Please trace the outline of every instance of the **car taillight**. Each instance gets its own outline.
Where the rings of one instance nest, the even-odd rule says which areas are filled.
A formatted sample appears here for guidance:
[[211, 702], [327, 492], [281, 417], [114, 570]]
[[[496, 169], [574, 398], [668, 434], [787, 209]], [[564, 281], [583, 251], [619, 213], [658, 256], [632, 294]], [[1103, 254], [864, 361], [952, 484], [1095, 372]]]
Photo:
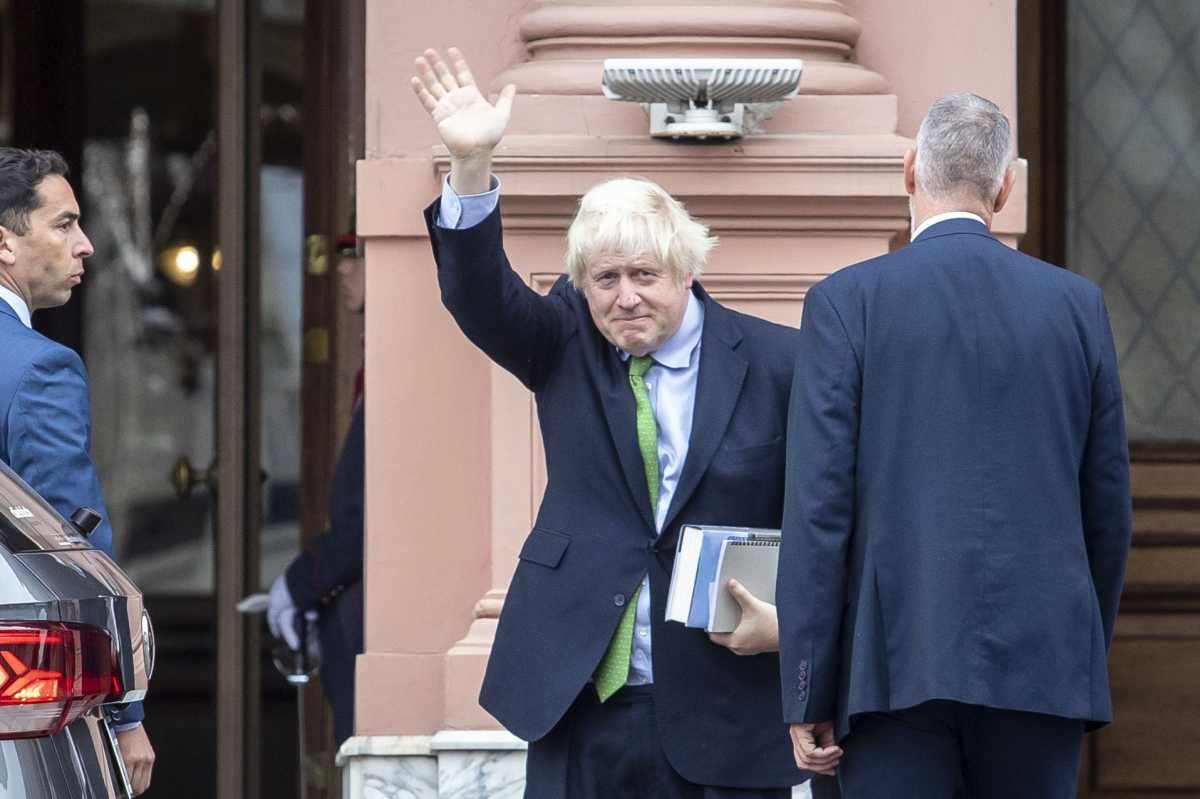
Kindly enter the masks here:
[[43, 622], [0, 622], [0, 739], [24, 738], [54, 734], [105, 700], [108, 696], [121, 694], [122, 690], [119, 672], [115, 669], [112, 643], [107, 631], [97, 627], [67, 623]]

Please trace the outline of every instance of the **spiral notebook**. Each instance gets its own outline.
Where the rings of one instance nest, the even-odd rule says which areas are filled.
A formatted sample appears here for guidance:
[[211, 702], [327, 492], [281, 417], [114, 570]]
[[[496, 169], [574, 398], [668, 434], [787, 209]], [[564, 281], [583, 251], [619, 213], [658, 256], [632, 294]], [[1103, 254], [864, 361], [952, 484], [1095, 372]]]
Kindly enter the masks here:
[[666, 620], [680, 622], [691, 628], [704, 629], [711, 619], [711, 600], [714, 595], [711, 586], [716, 574], [722, 543], [727, 539], [779, 538], [779, 531], [759, 528], [706, 525], [684, 525], [680, 531], [667, 599]]
[[736, 579], [760, 600], [774, 604], [780, 540], [776, 539], [740, 539], [730, 538], [723, 541], [717, 567], [716, 576], [711, 586], [712, 598], [709, 604], [710, 614], [707, 631], [718, 633], [733, 632], [741, 618], [741, 607], [728, 591], [727, 584], [730, 579]]

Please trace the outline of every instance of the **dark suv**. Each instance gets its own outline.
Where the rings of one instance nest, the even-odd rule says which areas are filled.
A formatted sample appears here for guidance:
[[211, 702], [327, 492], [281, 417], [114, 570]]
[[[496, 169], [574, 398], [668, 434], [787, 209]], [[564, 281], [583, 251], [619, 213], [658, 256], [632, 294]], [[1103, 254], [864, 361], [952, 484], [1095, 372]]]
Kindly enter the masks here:
[[5, 465], [0, 462], [0, 795], [35, 799], [118, 799], [129, 795], [128, 781], [102, 705], [143, 699], [154, 662], [154, 637], [140, 591], [108, 556], [90, 546], [86, 538], [99, 518], [85, 508], [66, 521]]

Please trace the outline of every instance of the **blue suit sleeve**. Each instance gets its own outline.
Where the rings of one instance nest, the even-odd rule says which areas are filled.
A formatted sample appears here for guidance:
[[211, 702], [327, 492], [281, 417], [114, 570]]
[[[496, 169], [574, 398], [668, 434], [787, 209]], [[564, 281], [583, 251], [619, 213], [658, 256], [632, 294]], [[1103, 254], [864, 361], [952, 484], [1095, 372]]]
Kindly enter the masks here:
[[66, 348], [56, 347], [48, 350], [33, 362], [23, 379], [11, 408], [9, 417], [11, 467], [64, 517], [68, 519], [77, 508], [87, 506], [97, 511], [103, 519], [90, 536], [90, 544], [112, 556], [112, 530], [102, 495], [99, 480], [90, 455], [90, 416], [88, 388], [82, 362], [77, 354]]
[[[9, 424], [11, 467], [66, 519], [79, 507], [87, 506], [97, 511], [103, 519], [90, 536], [90, 543], [110, 556], [114, 555], [111, 525], [90, 451], [91, 418], [88, 388], [83, 363], [74, 351], [54, 346], [34, 360], [22, 381], [10, 410]], [[112, 723], [119, 726], [140, 722], [144, 716], [141, 702], [105, 708]]]
[[1091, 417], [1080, 477], [1083, 528], [1092, 577], [1100, 609], [1107, 644], [1111, 644], [1132, 533], [1130, 469], [1121, 390], [1111, 329], [1101, 293], [1096, 289], [1100, 355], [1093, 381]]
[[860, 409], [861, 370], [846, 330], [833, 304], [817, 286], [806, 297], [790, 400], [784, 511], [776, 597], [780, 627], [781, 680], [784, 720], [790, 723], [815, 723], [834, 720], [840, 660], [839, 643], [845, 593], [847, 551], [855, 522], [855, 468]]

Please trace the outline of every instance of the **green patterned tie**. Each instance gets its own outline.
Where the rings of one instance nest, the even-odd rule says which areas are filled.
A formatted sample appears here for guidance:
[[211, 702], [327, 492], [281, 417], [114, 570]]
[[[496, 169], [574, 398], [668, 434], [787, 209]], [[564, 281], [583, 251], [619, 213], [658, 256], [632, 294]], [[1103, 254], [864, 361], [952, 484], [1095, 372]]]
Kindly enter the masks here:
[[[637, 439], [642, 458], [649, 492], [652, 514], [656, 517], [660, 483], [658, 456], [658, 430], [644, 378], [646, 372], [654, 362], [650, 356], [631, 357], [629, 364], [629, 381], [635, 398]], [[612, 639], [594, 677], [596, 688], [600, 701], [604, 702], [625, 685], [628, 677], [635, 619], [641, 587], [641, 583], [629, 599]]]

